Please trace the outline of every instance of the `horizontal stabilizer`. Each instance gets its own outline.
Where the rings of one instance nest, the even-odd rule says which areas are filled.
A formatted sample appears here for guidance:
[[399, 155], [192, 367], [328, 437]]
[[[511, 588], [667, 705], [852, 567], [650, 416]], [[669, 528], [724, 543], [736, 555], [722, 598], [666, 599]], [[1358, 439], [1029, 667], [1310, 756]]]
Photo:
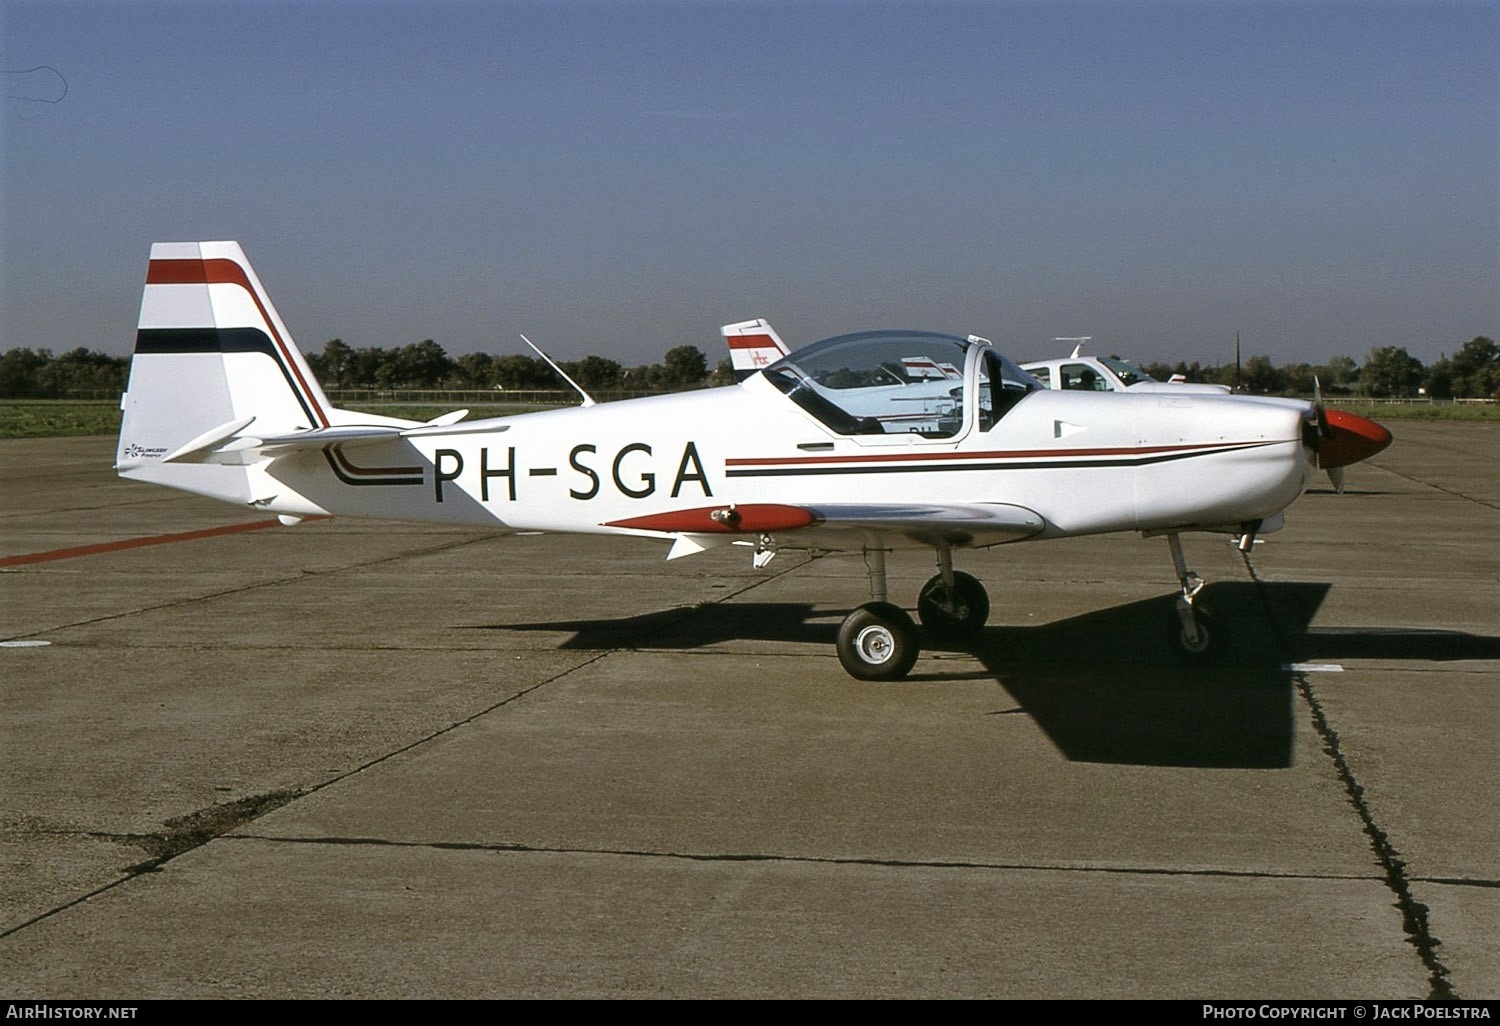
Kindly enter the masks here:
[[263, 437], [255, 447], [266, 455], [279, 455], [290, 451], [321, 448], [329, 444], [350, 445], [368, 444], [392, 439], [401, 436], [405, 429], [399, 426], [387, 425], [341, 425], [337, 426]]
[[469, 409], [463, 409], [444, 414], [429, 421], [423, 426], [432, 427], [442, 427], [454, 424], [464, 419], [469, 413]]
[[332, 445], [351, 448], [403, 438], [506, 430], [509, 426], [481, 420], [459, 428], [451, 426], [468, 412], [457, 411], [426, 423], [398, 422], [387, 424], [348, 424], [263, 436], [235, 434], [253, 422], [253, 417], [223, 425], [201, 435], [164, 458], [162, 462], [190, 462], [247, 465], [299, 451], [320, 449]]
[[322, 448], [329, 445], [356, 445], [387, 441], [401, 436], [403, 430], [400, 426], [380, 425], [350, 425], [313, 429], [283, 434], [259, 436], [233, 434], [250, 424], [252, 418], [211, 431], [188, 443], [164, 458], [162, 462], [195, 463], [210, 463], [245, 466], [296, 451]]
[[256, 419], [252, 416], [221, 425], [199, 435], [170, 453], [162, 457], [162, 462], [187, 461], [188, 457], [214, 448], [249, 425]]
[[435, 421], [418, 426], [405, 429], [401, 432], [402, 437], [415, 438], [433, 436], [452, 436], [462, 434], [498, 433], [509, 430], [510, 424], [502, 418], [490, 418], [463, 423], [447, 422], [439, 423]]

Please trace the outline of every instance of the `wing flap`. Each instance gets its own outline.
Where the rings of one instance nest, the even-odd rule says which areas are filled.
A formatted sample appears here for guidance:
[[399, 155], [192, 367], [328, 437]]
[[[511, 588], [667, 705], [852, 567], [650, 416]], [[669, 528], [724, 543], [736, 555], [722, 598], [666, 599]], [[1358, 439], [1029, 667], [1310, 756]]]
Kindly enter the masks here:
[[607, 522], [604, 526], [641, 531], [654, 531], [681, 536], [750, 535], [791, 532], [818, 548], [858, 547], [874, 542], [885, 544], [902, 541], [924, 546], [941, 544], [957, 547], [986, 546], [1024, 539], [1042, 532], [1046, 520], [1032, 510], [1013, 504], [991, 503], [935, 504], [834, 503], [801, 505], [757, 504], [702, 507]]
[[818, 519], [818, 526], [830, 532], [850, 532], [889, 540], [899, 538], [921, 545], [945, 544], [954, 547], [986, 546], [1021, 540], [1039, 534], [1047, 524], [1039, 513], [1018, 505], [999, 503], [975, 503], [971, 504], [832, 504], [807, 507]]

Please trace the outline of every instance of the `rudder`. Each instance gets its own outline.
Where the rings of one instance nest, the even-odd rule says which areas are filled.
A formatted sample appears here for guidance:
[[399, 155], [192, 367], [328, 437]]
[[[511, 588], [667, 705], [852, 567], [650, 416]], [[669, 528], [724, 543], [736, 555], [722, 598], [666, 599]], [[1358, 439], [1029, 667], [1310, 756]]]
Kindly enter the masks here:
[[122, 400], [123, 417], [115, 464], [121, 476], [148, 480], [231, 501], [251, 501], [245, 467], [164, 464], [161, 459], [189, 441], [215, 429], [252, 419], [258, 432], [279, 433], [329, 426], [331, 408], [238, 243], [228, 242], [158, 243], [152, 247], [127, 391]]

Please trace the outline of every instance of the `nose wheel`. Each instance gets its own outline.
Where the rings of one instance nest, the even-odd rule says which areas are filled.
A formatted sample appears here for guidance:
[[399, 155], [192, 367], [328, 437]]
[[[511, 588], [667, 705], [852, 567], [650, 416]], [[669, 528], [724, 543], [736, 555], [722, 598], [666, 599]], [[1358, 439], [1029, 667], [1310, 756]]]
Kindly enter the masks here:
[[1203, 604], [1199, 596], [1205, 584], [1198, 574], [1187, 568], [1179, 534], [1173, 533], [1167, 536], [1181, 590], [1176, 601], [1177, 623], [1173, 624], [1172, 634], [1181, 653], [1186, 660], [1193, 663], [1203, 662], [1224, 651], [1227, 629]]

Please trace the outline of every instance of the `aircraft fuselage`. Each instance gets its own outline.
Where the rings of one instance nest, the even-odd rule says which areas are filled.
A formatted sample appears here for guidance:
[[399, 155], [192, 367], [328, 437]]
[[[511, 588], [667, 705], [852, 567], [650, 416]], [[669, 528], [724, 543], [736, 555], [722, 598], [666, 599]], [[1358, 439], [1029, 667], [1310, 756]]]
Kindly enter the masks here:
[[374, 516], [559, 531], [658, 534], [612, 524], [678, 509], [760, 503], [915, 502], [1006, 503], [1032, 509], [1047, 521], [1040, 537], [1231, 524], [1271, 517], [1305, 489], [1313, 466], [1302, 440], [1302, 414], [1293, 409], [1202, 397], [1029, 394], [986, 432], [971, 422], [951, 438], [929, 438], [917, 433], [840, 436], [794, 405], [760, 378], [737, 386], [462, 424], [451, 434], [310, 451], [250, 471], [265, 508], [282, 513]]

